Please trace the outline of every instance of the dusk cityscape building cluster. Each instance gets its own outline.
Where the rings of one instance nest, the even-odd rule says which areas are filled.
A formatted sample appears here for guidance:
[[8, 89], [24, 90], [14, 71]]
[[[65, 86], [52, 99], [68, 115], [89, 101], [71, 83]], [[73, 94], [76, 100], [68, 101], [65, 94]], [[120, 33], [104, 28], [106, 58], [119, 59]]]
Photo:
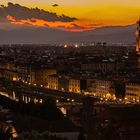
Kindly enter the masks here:
[[[140, 127], [139, 129], [140, 121], [140, 19], [137, 23], [136, 36], [136, 46], [130, 45], [109, 45], [105, 42], [99, 42], [88, 45], [75, 44], [71, 45], [67, 44], [59, 45], [41, 45], [31, 44], [1, 45], [0, 48], [0, 98], [0, 123], [0, 127], [6, 131], [8, 126], [10, 137], [18, 140], [18, 136], [26, 131], [32, 133], [31, 130], [38, 130], [42, 132], [47, 132], [47, 135], [63, 138], [67, 140], [129, 140], [140, 140]], [[48, 101], [51, 96], [53, 101]], [[46, 108], [52, 107], [52, 111]], [[40, 135], [36, 131], [36, 135]], [[44, 111], [49, 112], [48, 114]]]
[[[107, 44], [96, 44], [96, 46], [71, 46], [40, 46], [40, 47], [33, 45], [25, 45], [24, 48], [20, 45], [5, 46], [1, 46], [1, 55], [0, 74], [1, 78], [20, 82], [24, 84], [56, 90], [71, 93], [75, 93], [83, 95], [91, 95], [96, 96], [104, 100], [112, 99], [110, 100], [116, 100], [119, 96], [116, 90], [117, 83], [121, 83], [120, 87], [124, 85], [124, 94], [123, 92], [120, 99], [126, 100], [129, 104], [129, 102], [139, 102], [140, 98], [139, 92], [139, 74], [140, 62], [138, 54], [139, 54], [139, 34], [137, 34], [137, 45], [135, 50], [135, 46], [107, 46]], [[139, 32], [139, 27], [138, 29], [137, 33]]]

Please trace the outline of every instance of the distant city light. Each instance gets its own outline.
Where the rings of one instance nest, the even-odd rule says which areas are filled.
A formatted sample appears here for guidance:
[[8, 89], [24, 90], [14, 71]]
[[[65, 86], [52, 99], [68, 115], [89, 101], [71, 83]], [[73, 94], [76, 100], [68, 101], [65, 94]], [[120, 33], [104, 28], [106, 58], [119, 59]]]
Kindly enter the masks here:
[[77, 44], [75, 44], [75, 48], [78, 48], [80, 46]]
[[100, 98], [101, 102], [103, 99], [104, 98]]
[[13, 77], [13, 81], [16, 81], [18, 79], [15, 77]]
[[69, 46], [66, 44], [65, 43], [64, 48], [67, 48]]
[[127, 100], [127, 97], [125, 97], [125, 100]]

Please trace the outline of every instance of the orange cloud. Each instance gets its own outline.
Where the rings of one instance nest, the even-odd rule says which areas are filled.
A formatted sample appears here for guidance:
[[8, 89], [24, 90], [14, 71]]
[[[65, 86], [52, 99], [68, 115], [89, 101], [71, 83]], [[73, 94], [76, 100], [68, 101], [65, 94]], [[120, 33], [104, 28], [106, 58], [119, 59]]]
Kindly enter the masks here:
[[88, 22], [89, 23], [88, 25], [86, 20], [79, 20], [71, 22], [67, 22], [55, 21], [50, 21], [44, 20], [33, 18], [25, 20], [26, 19], [20, 20], [15, 19], [13, 16], [8, 15], [7, 18], [12, 24], [21, 25], [31, 25], [41, 27], [57, 28], [61, 28], [64, 29], [68, 31], [75, 32], [80, 32], [90, 30], [96, 27], [102, 26], [99, 24], [95, 24]]

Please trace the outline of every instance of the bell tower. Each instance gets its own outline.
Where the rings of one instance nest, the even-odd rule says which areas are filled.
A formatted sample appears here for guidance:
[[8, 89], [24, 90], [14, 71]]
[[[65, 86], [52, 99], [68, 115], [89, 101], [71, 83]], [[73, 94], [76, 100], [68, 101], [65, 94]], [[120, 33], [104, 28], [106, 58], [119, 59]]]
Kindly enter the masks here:
[[140, 55], [140, 18], [137, 22], [137, 26], [136, 35], [136, 54]]

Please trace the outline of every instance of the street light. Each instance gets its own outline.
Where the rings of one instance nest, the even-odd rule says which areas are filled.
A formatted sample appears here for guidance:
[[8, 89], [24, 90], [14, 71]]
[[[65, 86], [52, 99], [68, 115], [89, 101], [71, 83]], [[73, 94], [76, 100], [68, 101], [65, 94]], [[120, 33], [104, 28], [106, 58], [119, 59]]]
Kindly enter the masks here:
[[103, 98], [100, 98], [101, 101], [103, 101]]
[[119, 101], [122, 101], [122, 99], [119, 99]]
[[64, 46], [64, 48], [67, 48], [68, 47], [66, 43]]
[[74, 102], [74, 99], [72, 99], [72, 102]]

